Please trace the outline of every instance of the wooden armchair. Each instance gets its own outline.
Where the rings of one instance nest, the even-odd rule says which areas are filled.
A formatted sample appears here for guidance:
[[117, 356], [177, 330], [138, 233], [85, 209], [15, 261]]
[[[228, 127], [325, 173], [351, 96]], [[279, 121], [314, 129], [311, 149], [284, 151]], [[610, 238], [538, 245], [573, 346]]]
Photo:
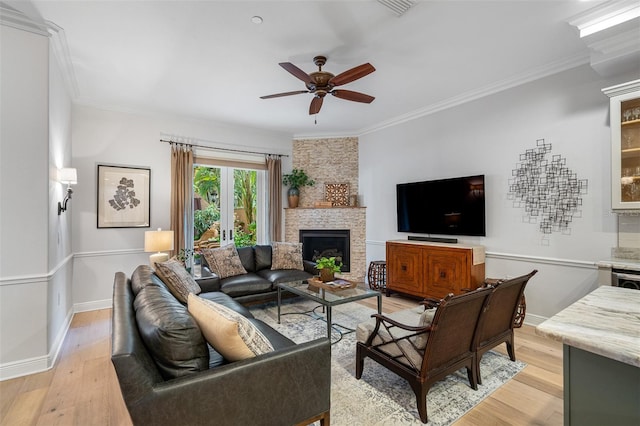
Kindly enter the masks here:
[[423, 423], [427, 423], [428, 419], [427, 414], [426, 397], [431, 385], [465, 366], [470, 386], [477, 390], [476, 333], [476, 329], [485, 305], [494, 289], [489, 287], [457, 296], [449, 295], [439, 303], [431, 324], [426, 326], [409, 326], [379, 314], [372, 315], [376, 320], [375, 328], [364, 342], [359, 336], [356, 351], [356, 378], [361, 379], [364, 365], [364, 358], [368, 357], [407, 380], [416, 396], [418, 412]]
[[476, 363], [477, 381], [481, 384], [481, 380], [479, 364], [483, 354], [502, 343], [506, 343], [508, 355], [512, 361], [516, 361], [514, 345], [514, 328], [519, 327], [518, 317], [526, 284], [538, 271], [534, 270], [528, 274], [514, 278], [500, 281], [495, 284], [495, 290], [486, 308], [483, 321], [479, 326], [477, 340], [476, 355]]

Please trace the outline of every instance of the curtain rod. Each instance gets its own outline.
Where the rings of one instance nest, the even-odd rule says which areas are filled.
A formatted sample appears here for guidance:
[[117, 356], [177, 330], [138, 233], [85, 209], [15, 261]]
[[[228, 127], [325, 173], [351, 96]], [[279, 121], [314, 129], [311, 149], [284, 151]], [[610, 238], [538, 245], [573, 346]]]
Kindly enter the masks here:
[[263, 152], [244, 150], [228, 148], [213, 147], [202, 145], [190, 143], [180, 142], [160, 139], [160, 142], [171, 143], [182, 145], [188, 145], [194, 147], [213, 150], [232, 152], [247, 153], [251, 154], [272, 155], [280, 157], [290, 157], [286, 154], [276, 154]]

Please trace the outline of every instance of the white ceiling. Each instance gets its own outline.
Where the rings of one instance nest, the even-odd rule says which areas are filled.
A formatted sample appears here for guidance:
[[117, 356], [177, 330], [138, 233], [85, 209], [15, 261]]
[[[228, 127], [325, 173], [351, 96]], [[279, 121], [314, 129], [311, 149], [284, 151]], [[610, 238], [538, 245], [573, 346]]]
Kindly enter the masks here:
[[[32, 2], [40, 16], [63, 29], [78, 90], [74, 102], [129, 111], [168, 113], [282, 131], [298, 136], [323, 136], [360, 134], [396, 122], [571, 67], [589, 62], [589, 49], [568, 22], [574, 16], [603, 2], [570, 0], [421, 1], [400, 17], [376, 1], [355, 0], [347, 1], [155, 1], [69, 1], [45, 0]], [[303, 83], [277, 65], [281, 62], [291, 62], [308, 73], [317, 70], [311, 59], [319, 53], [328, 57], [324, 70], [336, 74], [368, 61], [376, 68], [376, 72], [340, 88], [367, 93], [377, 98], [369, 105], [327, 96], [318, 118], [308, 115], [311, 93], [266, 100], [258, 99], [263, 95], [305, 89]], [[250, 21], [254, 14], [265, 20], [259, 26]]]

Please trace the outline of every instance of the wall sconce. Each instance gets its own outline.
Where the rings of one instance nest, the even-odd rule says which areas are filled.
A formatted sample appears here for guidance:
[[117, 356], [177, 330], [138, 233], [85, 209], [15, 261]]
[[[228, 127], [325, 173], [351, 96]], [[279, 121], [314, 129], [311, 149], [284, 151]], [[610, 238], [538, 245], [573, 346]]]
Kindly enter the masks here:
[[174, 235], [173, 231], [163, 231], [159, 227], [157, 231], [145, 231], [145, 237], [144, 252], [157, 252], [149, 256], [150, 264], [155, 270], [155, 263], [169, 261], [169, 255], [161, 252], [164, 251], [173, 250], [174, 242]]
[[69, 185], [77, 184], [77, 170], [74, 168], [64, 168], [59, 170], [58, 180], [62, 183], [67, 185], [67, 193], [62, 202], [58, 202], [58, 215], [67, 210], [67, 204], [70, 199], [73, 192]]

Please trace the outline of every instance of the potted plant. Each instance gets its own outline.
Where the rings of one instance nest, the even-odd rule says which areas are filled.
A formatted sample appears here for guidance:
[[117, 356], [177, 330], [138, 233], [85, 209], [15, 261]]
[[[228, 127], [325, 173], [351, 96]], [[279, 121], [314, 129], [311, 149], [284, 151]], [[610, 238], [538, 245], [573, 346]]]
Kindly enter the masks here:
[[283, 184], [289, 186], [288, 194], [289, 208], [295, 208], [298, 206], [299, 198], [299, 188], [306, 186], [313, 186], [316, 182], [306, 174], [304, 170], [294, 168], [290, 174], [283, 175]]
[[316, 260], [316, 268], [320, 273], [320, 281], [325, 282], [333, 281], [335, 277], [335, 273], [337, 273], [341, 271], [342, 262], [336, 261], [336, 257], [322, 257]]

